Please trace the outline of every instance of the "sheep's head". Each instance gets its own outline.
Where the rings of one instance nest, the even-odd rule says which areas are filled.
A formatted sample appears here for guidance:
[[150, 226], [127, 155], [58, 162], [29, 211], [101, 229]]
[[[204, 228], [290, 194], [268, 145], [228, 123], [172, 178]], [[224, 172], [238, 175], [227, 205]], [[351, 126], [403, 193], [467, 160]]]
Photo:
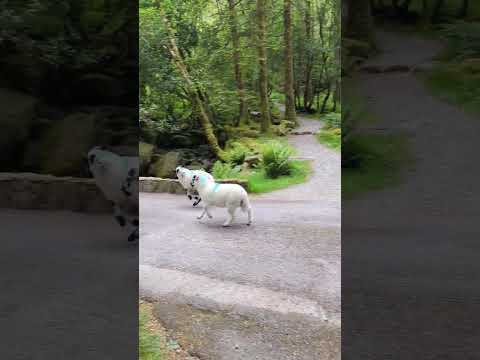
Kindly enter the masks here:
[[190, 184], [192, 188], [193, 189], [197, 189], [198, 186], [200, 182], [200, 178], [202, 178], [198, 175], [193, 175], [191, 182], [191, 184]]
[[179, 165], [176, 169], [176, 175], [178, 179], [183, 179], [185, 175], [185, 171], [186, 169], [180, 166]]
[[108, 163], [106, 160], [111, 153], [104, 147], [96, 146], [89, 151], [87, 155], [88, 168], [90, 172], [94, 175], [104, 171], [107, 169]]

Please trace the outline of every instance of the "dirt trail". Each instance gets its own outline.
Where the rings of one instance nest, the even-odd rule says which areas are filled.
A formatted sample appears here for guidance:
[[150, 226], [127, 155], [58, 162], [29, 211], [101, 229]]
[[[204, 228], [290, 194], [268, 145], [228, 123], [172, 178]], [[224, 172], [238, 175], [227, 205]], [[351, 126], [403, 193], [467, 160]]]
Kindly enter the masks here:
[[[259, 200], [286, 201], [317, 201], [318, 210], [323, 212], [330, 212], [332, 215], [340, 217], [341, 197], [341, 157], [340, 152], [331, 149], [319, 143], [314, 135], [307, 134], [305, 135], [290, 135], [288, 139], [290, 144], [298, 151], [298, 157], [310, 160], [312, 164], [312, 175], [306, 183], [293, 186], [273, 192], [254, 197]], [[306, 132], [317, 133], [323, 125], [321, 121], [309, 119], [298, 114], [299, 127], [294, 130], [299, 133]]]
[[[186, 349], [203, 359], [220, 360], [260, 359], [265, 360], [332, 360], [340, 358], [340, 154], [319, 144], [314, 135], [290, 135], [289, 142], [297, 148], [299, 157], [312, 158], [313, 173], [308, 182], [268, 194], [251, 197], [255, 220], [253, 226], [247, 228], [243, 214], [239, 213], [233, 227], [221, 228], [226, 213], [224, 209], [213, 209], [213, 219], [200, 222], [195, 218], [201, 210], [192, 207], [185, 197], [165, 194], [140, 194], [140, 295], [156, 302], [156, 315], [172, 331]], [[300, 117], [300, 126], [297, 131], [318, 132], [321, 122]]]
[[[377, 225], [379, 220], [411, 225], [411, 221], [421, 224], [427, 221], [438, 221], [438, 216], [458, 216], [458, 213], [452, 213], [451, 208], [461, 208], [463, 214], [469, 214], [469, 208], [476, 207], [476, 201], [469, 195], [479, 183], [480, 174], [471, 163], [471, 155], [477, 151], [478, 137], [480, 130], [480, 121], [459, 108], [432, 95], [424, 82], [415, 73], [363, 74], [359, 76], [360, 92], [368, 98], [369, 108], [382, 120], [374, 126], [383, 129], [387, 132], [402, 133], [409, 137], [411, 151], [414, 157], [411, 168], [404, 176], [401, 186], [371, 193], [349, 202], [350, 206], [364, 209], [355, 211], [355, 216], [362, 216], [355, 222], [367, 224], [369, 218]], [[400, 34], [380, 32], [378, 37], [380, 46], [386, 49], [380, 56], [371, 60], [368, 64], [396, 65], [400, 62], [412, 66], [419, 64], [428, 64], [442, 50], [442, 45], [437, 41], [413, 38], [411, 34]], [[383, 209], [373, 217], [368, 208]], [[405, 213], [411, 213], [411, 219], [405, 219]], [[460, 182], [464, 183], [461, 187], [457, 186]]]
[[[344, 202], [342, 208], [342, 270], [342, 290], [350, 296], [343, 304], [345, 309], [355, 308], [356, 319], [349, 318], [343, 338], [360, 358], [377, 359], [406, 359], [415, 354], [419, 358], [442, 358], [450, 349], [459, 348], [465, 354], [474, 354], [478, 336], [469, 325], [478, 305], [474, 300], [480, 296], [477, 285], [479, 244], [478, 227], [479, 201], [473, 195], [480, 183], [480, 171], [471, 157], [478, 152], [479, 119], [432, 95], [422, 80], [411, 72], [361, 74], [358, 82], [361, 93], [368, 98], [370, 108], [383, 121], [375, 126], [387, 132], [407, 134], [413, 158], [410, 168], [404, 171], [400, 185], [364, 194], [353, 200]], [[421, 63], [428, 65], [441, 49], [441, 44], [436, 41], [412, 38], [412, 34], [396, 34], [380, 32], [378, 38], [384, 53], [367, 64], [396, 65], [400, 62], [411, 67]], [[392, 350], [391, 345], [400, 341], [402, 345]], [[359, 341], [358, 333], [363, 335]]]

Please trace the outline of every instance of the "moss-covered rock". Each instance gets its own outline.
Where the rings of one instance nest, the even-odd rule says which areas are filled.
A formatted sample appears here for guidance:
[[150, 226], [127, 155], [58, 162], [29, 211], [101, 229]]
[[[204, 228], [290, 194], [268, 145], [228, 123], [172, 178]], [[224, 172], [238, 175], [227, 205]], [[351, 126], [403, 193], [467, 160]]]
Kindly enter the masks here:
[[480, 58], [471, 58], [463, 61], [460, 65], [461, 70], [464, 72], [472, 74], [476, 74], [480, 73]]
[[2, 127], [0, 131], [0, 147], [2, 150], [0, 154], [0, 161], [3, 169], [7, 169], [14, 165], [19, 152], [21, 152], [26, 144], [29, 134], [33, 118], [34, 118], [38, 101], [37, 99], [28, 95], [6, 89], [0, 89], [0, 107], [2, 110]]
[[64, 119], [54, 123], [38, 141], [29, 143], [24, 155], [23, 164], [23, 168], [28, 171], [50, 174], [58, 176], [85, 176], [85, 157], [88, 152], [95, 144], [96, 125], [97, 120], [94, 114], [80, 113], [74, 113], [69, 115]]
[[150, 175], [154, 177], [163, 178], [171, 178], [175, 177], [175, 170], [177, 166], [179, 166], [180, 157], [180, 153], [175, 151], [171, 151], [163, 155], [155, 155], [155, 158], [150, 167]]
[[141, 142], [139, 144], [140, 169], [140, 173], [143, 174], [148, 170], [148, 165], [149, 167], [152, 158], [154, 147], [155, 146], [147, 143]]
[[235, 139], [247, 137], [252, 138], [257, 138], [260, 136], [260, 132], [258, 129], [250, 127], [251, 126], [241, 126], [239, 127], [229, 126], [228, 125], [224, 127], [229, 139]]
[[348, 38], [344, 38], [342, 41], [342, 47], [346, 53], [350, 57], [355, 57], [366, 58], [370, 56], [373, 50], [371, 46], [366, 42], [354, 39]]

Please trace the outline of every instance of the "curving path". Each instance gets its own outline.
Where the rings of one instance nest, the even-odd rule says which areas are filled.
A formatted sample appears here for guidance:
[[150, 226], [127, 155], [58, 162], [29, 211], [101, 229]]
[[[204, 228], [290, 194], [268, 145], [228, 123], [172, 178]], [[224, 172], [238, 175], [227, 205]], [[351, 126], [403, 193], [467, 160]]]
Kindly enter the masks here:
[[[167, 328], [172, 330], [185, 348], [203, 359], [228, 360], [252, 359], [273, 360], [299, 360], [340, 359], [340, 154], [319, 144], [313, 135], [291, 135], [289, 140], [298, 150], [301, 157], [312, 158], [313, 174], [307, 183], [264, 195], [252, 196], [255, 220], [253, 226], [246, 228], [244, 218], [240, 212], [235, 225], [226, 229], [221, 227], [225, 214], [225, 209], [214, 209], [214, 219], [200, 222], [194, 218], [200, 210], [192, 208], [183, 196], [141, 193], [140, 201], [140, 295], [156, 302], [155, 308], [157, 315]], [[319, 121], [300, 118], [300, 131], [317, 131], [322, 126]]]
[[[358, 316], [354, 319], [349, 318], [345, 340], [361, 359], [406, 359], [415, 354], [419, 358], [441, 358], [455, 349], [460, 349], [463, 354], [477, 354], [478, 332], [473, 331], [471, 316], [478, 307], [479, 290], [477, 285], [479, 244], [478, 239], [478, 227], [479, 201], [473, 195], [480, 183], [480, 171], [471, 157], [478, 152], [479, 119], [432, 95], [423, 81], [411, 72], [393, 72], [380, 74], [361, 74], [358, 82], [361, 92], [368, 98], [370, 107], [382, 120], [378, 127], [389, 133], [402, 133], [408, 136], [413, 159], [409, 168], [405, 170], [400, 185], [365, 194], [354, 200], [344, 203], [342, 217], [344, 279], [344, 291], [350, 295], [344, 305], [347, 310], [352, 307]], [[442, 47], [441, 43], [430, 40], [412, 38], [412, 34], [400, 34], [380, 32], [378, 38], [384, 53], [366, 65], [402, 65], [413, 67], [423, 64], [427, 69]], [[392, 349], [392, 343], [403, 345]]]

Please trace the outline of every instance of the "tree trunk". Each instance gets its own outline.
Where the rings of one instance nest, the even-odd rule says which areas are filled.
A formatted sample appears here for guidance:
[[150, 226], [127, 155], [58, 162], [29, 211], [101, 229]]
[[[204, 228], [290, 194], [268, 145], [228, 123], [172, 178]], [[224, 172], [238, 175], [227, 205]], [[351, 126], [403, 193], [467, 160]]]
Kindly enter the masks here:
[[284, 38], [285, 46], [284, 50], [285, 64], [285, 85], [284, 89], [286, 102], [285, 103], [285, 119], [297, 123], [295, 107], [294, 80], [293, 53], [292, 30], [292, 18], [291, 14], [292, 6], [292, 0], [284, 0]]
[[[307, 50], [306, 56], [305, 67], [304, 104], [305, 111], [311, 111], [312, 89], [312, 74], [313, 64], [311, 51]], [[307, 0], [305, 2], [305, 40], [307, 45], [307, 49], [312, 44], [312, 26], [311, 1]]]
[[168, 38], [168, 49], [172, 57], [172, 60], [179, 71], [186, 84], [187, 91], [188, 91], [193, 108], [198, 112], [200, 122], [204, 132], [207, 141], [212, 150], [219, 159], [225, 160], [225, 152], [220, 147], [214, 132], [212, 124], [198, 90], [191, 77], [186, 66], [176, 43], [176, 39], [167, 19], [162, 10], [159, 11], [166, 29]]
[[369, 0], [350, 0], [348, 8], [349, 14], [353, 14], [348, 18], [349, 22], [347, 25], [348, 27], [348, 33], [352, 38], [367, 42], [368, 43], [373, 45], [373, 21], [371, 13], [370, 4]]
[[233, 52], [233, 57], [235, 77], [237, 86], [237, 90], [239, 99], [239, 123], [248, 123], [248, 108], [246, 99], [245, 90], [241, 68], [240, 39], [238, 31], [238, 25], [236, 12], [235, 5], [236, 7], [235, 0], [228, 0], [229, 14], [230, 29], [232, 38]]
[[266, 37], [266, 11], [265, 0], [257, 0], [256, 7], [256, 12], [258, 32], [257, 31], [258, 36], [257, 43], [258, 51], [259, 71], [261, 112], [261, 132], [265, 133], [269, 132], [271, 123], [270, 117], [268, 93], [268, 75], [267, 60]]
[[429, 15], [429, 11], [428, 0], [422, 0], [422, 14], [423, 22], [426, 24], [428, 24], [430, 19]]
[[440, 15], [440, 13], [444, 5], [445, 1], [443, 0], [436, 0], [436, 2], [434, 4], [431, 17], [431, 22], [433, 23], [437, 22], [438, 19]]
[[327, 93], [324, 98], [323, 101], [320, 111], [320, 113], [325, 113], [326, 111], [326, 106], [331, 93], [331, 89], [330, 84], [327, 89]]
[[463, 18], [464, 18], [468, 15], [469, 5], [469, 0], [463, 0], [462, 4], [458, 13], [458, 17]]

